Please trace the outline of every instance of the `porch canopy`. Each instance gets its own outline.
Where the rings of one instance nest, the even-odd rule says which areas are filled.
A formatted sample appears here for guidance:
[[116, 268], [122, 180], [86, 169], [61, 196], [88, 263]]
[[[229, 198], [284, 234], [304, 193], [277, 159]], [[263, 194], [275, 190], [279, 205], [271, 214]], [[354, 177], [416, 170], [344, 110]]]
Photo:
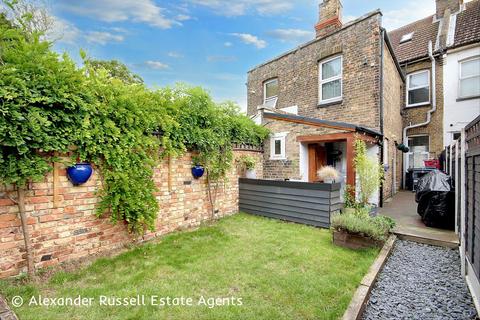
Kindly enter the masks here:
[[265, 112], [264, 117], [269, 119], [294, 123], [320, 128], [331, 129], [324, 131], [320, 134], [300, 134], [296, 136], [296, 141], [303, 144], [308, 144], [308, 162], [309, 182], [315, 182], [318, 169], [325, 164], [325, 155], [321, 149], [320, 144], [342, 142], [346, 143], [346, 183], [355, 187], [355, 168], [354, 164], [355, 150], [354, 143], [356, 139], [361, 139], [370, 144], [381, 145], [383, 136], [380, 132], [372, 129], [357, 125], [343, 122], [330, 121], [314, 118], [300, 116], [292, 114], [276, 113]]

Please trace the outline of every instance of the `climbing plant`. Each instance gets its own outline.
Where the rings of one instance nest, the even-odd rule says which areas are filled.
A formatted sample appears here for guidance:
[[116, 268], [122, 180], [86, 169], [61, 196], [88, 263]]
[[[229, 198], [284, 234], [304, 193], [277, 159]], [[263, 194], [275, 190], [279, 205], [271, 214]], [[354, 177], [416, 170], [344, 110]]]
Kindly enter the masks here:
[[[200, 88], [181, 85], [157, 90], [150, 90], [140, 81], [126, 81], [102, 63], [95, 63], [82, 52], [84, 64], [80, 69], [66, 54], [61, 56], [53, 51], [50, 42], [43, 40], [41, 33], [22, 29], [22, 24], [0, 23], [0, 135], [0, 182], [4, 184], [15, 184], [23, 191], [28, 181], [40, 181], [51, 168], [51, 162], [58, 160], [54, 155], [70, 153], [73, 160], [90, 161], [98, 168], [102, 183], [99, 193], [100, 201], [97, 210], [99, 216], [109, 214], [113, 222], [126, 221], [131, 232], [140, 234], [148, 229], [153, 229], [158, 210], [158, 204], [154, 195], [156, 190], [153, 178], [153, 170], [160, 160], [167, 156], [179, 156], [189, 149], [197, 152], [197, 158], [206, 168], [209, 193], [214, 213], [216, 189], [233, 162], [232, 143], [260, 144], [269, 132], [265, 128], [258, 126], [239, 112], [238, 107], [231, 103], [216, 104], [207, 92]], [[132, 74], [122, 67], [122, 73]]]

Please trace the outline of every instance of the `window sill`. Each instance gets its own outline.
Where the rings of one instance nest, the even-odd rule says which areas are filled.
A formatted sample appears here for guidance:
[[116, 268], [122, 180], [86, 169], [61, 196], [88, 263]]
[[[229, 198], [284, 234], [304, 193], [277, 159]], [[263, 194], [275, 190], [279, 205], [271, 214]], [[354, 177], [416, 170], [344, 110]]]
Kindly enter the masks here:
[[456, 101], [457, 102], [465, 101], [469, 100], [480, 99], [480, 95], [475, 96], [461, 98], [457, 98]]
[[334, 101], [328, 102], [323, 102], [325, 103], [320, 102], [318, 105], [318, 108], [323, 108], [331, 106], [338, 105], [343, 103], [343, 99], [341, 100]]
[[406, 109], [414, 108], [419, 107], [423, 107], [432, 105], [431, 104], [431, 102], [427, 102], [418, 104], [410, 105], [406, 105], [405, 108]]

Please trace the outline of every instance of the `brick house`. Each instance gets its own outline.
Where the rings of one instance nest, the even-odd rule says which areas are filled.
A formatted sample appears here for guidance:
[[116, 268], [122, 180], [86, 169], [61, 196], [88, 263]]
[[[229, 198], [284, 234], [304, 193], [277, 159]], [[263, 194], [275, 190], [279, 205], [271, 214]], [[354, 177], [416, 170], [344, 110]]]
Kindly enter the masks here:
[[[468, 52], [460, 62], [450, 63], [459, 67], [464, 60], [473, 70], [478, 63], [480, 32], [480, 0], [463, 4], [463, 0], [436, 0], [436, 14], [388, 33], [382, 26], [382, 14], [378, 9], [344, 25], [341, 16], [342, 6], [339, 0], [324, 0], [321, 4], [315, 39], [256, 67], [248, 72], [248, 114], [272, 130], [271, 140], [265, 142], [264, 179], [287, 179], [317, 182], [316, 170], [323, 165], [333, 165], [341, 172], [343, 184], [356, 185], [356, 178], [353, 163], [353, 137], [360, 137], [368, 142], [369, 152], [384, 163], [386, 174], [379, 198], [371, 200], [380, 204], [395, 194], [404, 180], [407, 168], [424, 166], [423, 160], [437, 158], [444, 148], [447, 135], [472, 119], [480, 112], [479, 96], [472, 87], [478, 73], [469, 72], [467, 82], [469, 96], [465, 99], [457, 99], [454, 104], [445, 105], [444, 101], [451, 92], [450, 75], [445, 62], [449, 56], [458, 52]], [[411, 148], [405, 155], [395, 147], [401, 142]], [[460, 79], [458, 68], [454, 70], [454, 79]], [[461, 113], [454, 110], [463, 104]]]
[[[461, 0], [436, 0], [436, 13], [423, 19], [402, 27], [389, 33], [394, 50], [406, 78], [405, 102], [402, 109], [404, 133], [404, 142], [410, 149], [404, 160], [404, 169], [423, 167], [423, 159], [438, 158], [444, 147], [458, 137], [460, 130], [480, 113], [480, 0], [465, 3]], [[461, 72], [462, 65], [465, 72]]]
[[342, 7], [339, 0], [324, 0], [320, 7], [319, 21], [315, 28], [317, 38], [256, 67], [248, 72], [248, 114], [272, 130], [272, 135], [265, 145], [263, 176], [267, 179], [285, 179], [317, 182], [317, 170], [324, 165], [332, 165], [340, 171], [342, 184], [356, 185], [354, 165], [354, 140], [359, 137], [367, 142], [369, 152], [385, 164], [386, 175], [380, 197], [376, 196], [371, 202], [378, 203], [383, 199], [391, 197], [401, 185], [402, 156], [396, 149], [395, 143], [402, 141], [402, 96], [405, 80], [387, 33], [382, 26], [382, 15], [380, 11], [374, 11], [346, 24], [342, 24], [341, 13]]

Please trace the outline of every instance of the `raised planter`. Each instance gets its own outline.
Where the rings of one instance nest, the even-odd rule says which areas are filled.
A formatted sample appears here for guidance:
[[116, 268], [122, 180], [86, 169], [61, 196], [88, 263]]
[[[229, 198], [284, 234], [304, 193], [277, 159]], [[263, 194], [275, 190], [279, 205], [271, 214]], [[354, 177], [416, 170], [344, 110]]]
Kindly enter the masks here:
[[353, 249], [363, 249], [368, 248], [381, 247], [384, 245], [384, 241], [375, 240], [371, 238], [349, 233], [345, 231], [341, 231], [333, 230], [333, 243], [338, 246]]

